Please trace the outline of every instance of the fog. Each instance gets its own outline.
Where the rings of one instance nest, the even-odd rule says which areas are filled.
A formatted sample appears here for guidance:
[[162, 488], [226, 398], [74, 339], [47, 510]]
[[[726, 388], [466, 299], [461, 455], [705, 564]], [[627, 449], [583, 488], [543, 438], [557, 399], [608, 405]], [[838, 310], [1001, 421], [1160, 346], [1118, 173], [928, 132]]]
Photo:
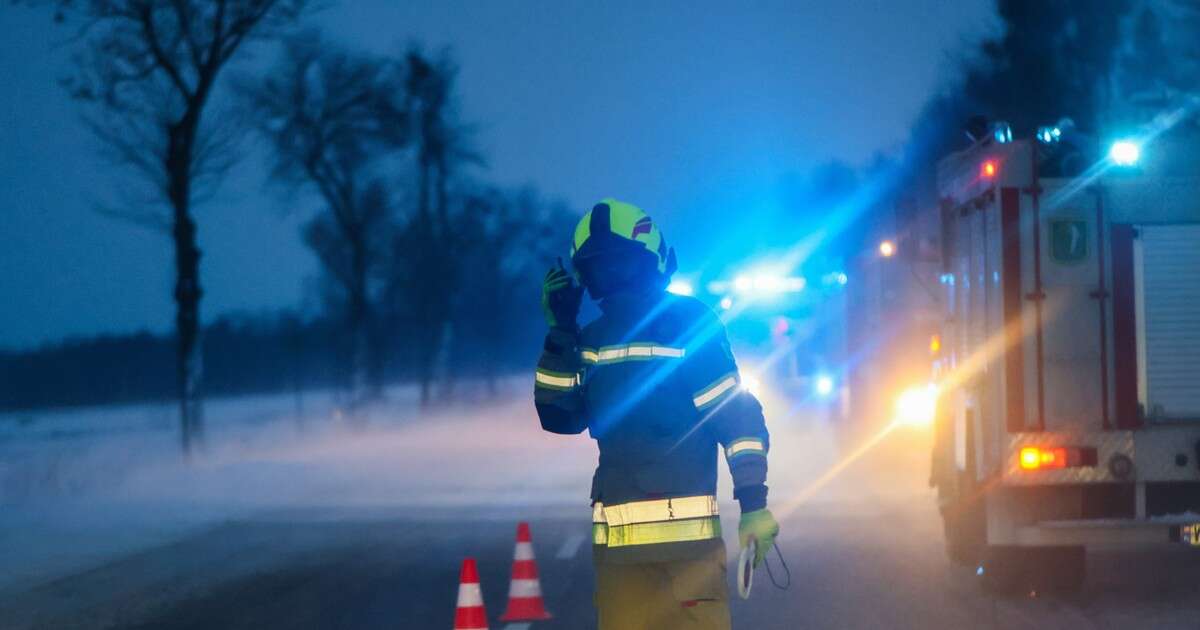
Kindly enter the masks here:
[[[413, 387], [389, 388], [384, 399], [357, 418], [345, 416], [332, 392], [247, 397], [210, 400], [206, 410], [205, 448], [187, 460], [180, 453], [174, 405], [167, 403], [15, 413], [0, 416], [0, 485], [6, 517], [0, 525], [0, 563], [16, 569], [0, 576], [0, 589], [87, 568], [117, 556], [163, 545], [223, 522], [306, 510], [306, 518], [398, 514], [473, 520], [520, 518], [522, 507], [561, 507], [563, 513], [586, 518], [589, 486], [597, 449], [587, 436], [560, 436], [542, 432], [533, 409], [527, 378], [505, 380], [496, 398], [484, 396], [482, 384], [463, 384], [453, 404], [421, 414]], [[898, 445], [903, 436], [889, 436], [889, 446], [879, 448], [815, 493], [812, 483], [839, 461], [851, 437], [839, 434], [817, 417], [774, 400], [764, 395], [773, 440], [772, 493], [780, 502], [802, 494], [815, 510], [826, 501], [878, 507], [878, 493], [922, 493], [920, 456]], [[886, 450], [894, 471], [883, 482], [863, 483], [859, 469], [874, 468]], [[727, 475], [722, 469], [719, 497], [730, 500]]]

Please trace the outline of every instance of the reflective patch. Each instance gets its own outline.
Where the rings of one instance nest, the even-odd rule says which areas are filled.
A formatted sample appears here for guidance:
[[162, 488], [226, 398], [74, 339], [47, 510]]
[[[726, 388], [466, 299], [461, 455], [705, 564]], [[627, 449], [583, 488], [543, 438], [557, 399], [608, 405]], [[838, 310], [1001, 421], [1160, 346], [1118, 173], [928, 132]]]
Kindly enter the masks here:
[[563, 390], [571, 390], [578, 382], [578, 375], [546, 370], [537, 367], [535, 374], [535, 381], [537, 386], [550, 389]]
[[593, 544], [600, 545], [607, 545], [607, 539], [608, 528], [605, 519], [603, 502], [595, 502], [593, 506], [593, 523], [592, 530]]
[[716, 497], [708, 495], [631, 502], [607, 507], [598, 502], [593, 506], [593, 544], [614, 547], [633, 545], [703, 540], [721, 537], [721, 532]]
[[702, 410], [715, 404], [725, 397], [725, 395], [734, 390], [738, 383], [736, 372], [722, 377], [715, 382], [695, 393], [693, 397], [693, 401], [695, 406], [698, 410]]
[[592, 532], [593, 544], [598, 545], [606, 545], [608, 541], [608, 528], [606, 524], [602, 523], [593, 523]]
[[607, 547], [611, 548], [634, 545], [655, 544], [713, 539], [721, 536], [720, 522], [716, 516], [700, 518], [652, 523], [643, 523], [617, 526], [609, 525], [607, 529]]
[[733, 459], [735, 456], [747, 454], [755, 454], [765, 456], [766, 450], [762, 440], [758, 438], [739, 438], [731, 443], [725, 450], [727, 459]]
[[634, 360], [646, 360], [658, 358], [683, 358], [686, 353], [685, 349], [659, 345], [651, 342], [635, 342], [628, 344], [602, 347], [598, 350], [587, 348], [581, 349], [580, 354], [582, 362], [590, 364], [608, 364]]
[[715, 516], [719, 514], [716, 498], [711, 495], [694, 496], [637, 501], [603, 507], [604, 520], [610, 527], [614, 526]]

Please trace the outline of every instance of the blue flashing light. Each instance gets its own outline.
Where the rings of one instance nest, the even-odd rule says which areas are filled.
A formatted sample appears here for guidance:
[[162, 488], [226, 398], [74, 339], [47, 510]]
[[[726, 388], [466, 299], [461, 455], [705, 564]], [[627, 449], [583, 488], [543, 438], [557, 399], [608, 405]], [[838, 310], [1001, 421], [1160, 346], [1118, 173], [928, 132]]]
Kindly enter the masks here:
[[1060, 141], [1062, 136], [1062, 129], [1057, 126], [1044, 126], [1038, 128], [1036, 136], [1039, 141], [1046, 144], [1052, 144]]
[[1003, 144], [1012, 142], [1013, 137], [1010, 125], [1005, 122], [1000, 121], [993, 123], [992, 128], [993, 136], [996, 142]]
[[690, 282], [683, 280], [672, 280], [667, 288], [668, 292], [678, 295], [687, 296], [694, 296], [694, 288]]
[[785, 276], [767, 272], [752, 274], [746, 274], [738, 275], [733, 282], [733, 287], [736, 292], [745, 294], [768, 295], [799, 292], [805, 290], [808, 281], [803, 277], [797, 276]]
[[831, 272], [822, 276], [822, 283], [825, 285], [838, 285], [843, 286], [847, 284], [848, 280], [847, 273], [836, 271], [835, 272]]
[[835, 383], [833, 377], [827, 374], [818, 374], [815, 380], [815, 389], [817, 394], [822, 397], [826, 397], [833, 393]]
[[1108, 155], [1113, 164], [1119, 166], [1128, 167], [1136, 165], [1139, 161], [1141, 156], [1141, 148], [1137, 143], [1131, 140], [1124, 139], [1115, 141], [1111, 146]]

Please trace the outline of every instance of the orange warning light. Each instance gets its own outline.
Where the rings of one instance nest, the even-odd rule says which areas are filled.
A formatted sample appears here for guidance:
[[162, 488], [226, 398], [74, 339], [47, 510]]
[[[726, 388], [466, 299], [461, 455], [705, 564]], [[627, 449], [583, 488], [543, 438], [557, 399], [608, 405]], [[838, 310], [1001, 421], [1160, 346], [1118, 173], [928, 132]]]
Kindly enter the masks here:
[[1062, 447], [1041, 448], [1037, 447], [1023, 447], [1019, 453], [1019, 466], [1025, 470], [1036, 470], [1044, 468], [1067, 468], [1067, 450]]

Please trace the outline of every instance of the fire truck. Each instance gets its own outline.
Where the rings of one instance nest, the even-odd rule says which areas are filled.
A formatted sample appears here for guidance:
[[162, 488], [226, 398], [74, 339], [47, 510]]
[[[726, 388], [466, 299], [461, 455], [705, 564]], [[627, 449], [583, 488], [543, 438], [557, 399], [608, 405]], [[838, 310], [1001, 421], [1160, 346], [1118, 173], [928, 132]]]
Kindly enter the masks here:
[[[843, 375], [845, 360], [844, 315], [844, 289], [849, 280], [845, 272], [834, 266], [810, 264], [807, 275], [799, 275], [793, 265], [774, 263], [770, 259], [705, 284], [706, 296], [725, 322], [731, 345], [740, 363], [744, 385], [761, 398], [765, 396], [816, 413], [823, 421], [835, 422], [840, 419], [847, 395]], [[668, 287], [669, 291], [692, 294], [692, 286], [679, 281]], [[789, 257], [782, 253], [777, 259], [785, 262]]]
[[1075, 589], [1083, 584], [1088, 547], [1174, 545], [1182, 551], [1200, 549], [1200, 180], [1196, 163], [1178, 175], [1166, 168], [1165, 142], [1132, 139], [1114, 143], [1108, 152], [1071, 150], [1058, 146], [1062, 130], [1046, 127], [1033, 139], [1015, 141], [1005, 129], [943, 159], [938, 166], [944, 319], [934, 371], [939, 388], [931, 483], [937, 488], [949, 557], [974, 567], [986, 590], [1009, 591], [1021, 588]]

